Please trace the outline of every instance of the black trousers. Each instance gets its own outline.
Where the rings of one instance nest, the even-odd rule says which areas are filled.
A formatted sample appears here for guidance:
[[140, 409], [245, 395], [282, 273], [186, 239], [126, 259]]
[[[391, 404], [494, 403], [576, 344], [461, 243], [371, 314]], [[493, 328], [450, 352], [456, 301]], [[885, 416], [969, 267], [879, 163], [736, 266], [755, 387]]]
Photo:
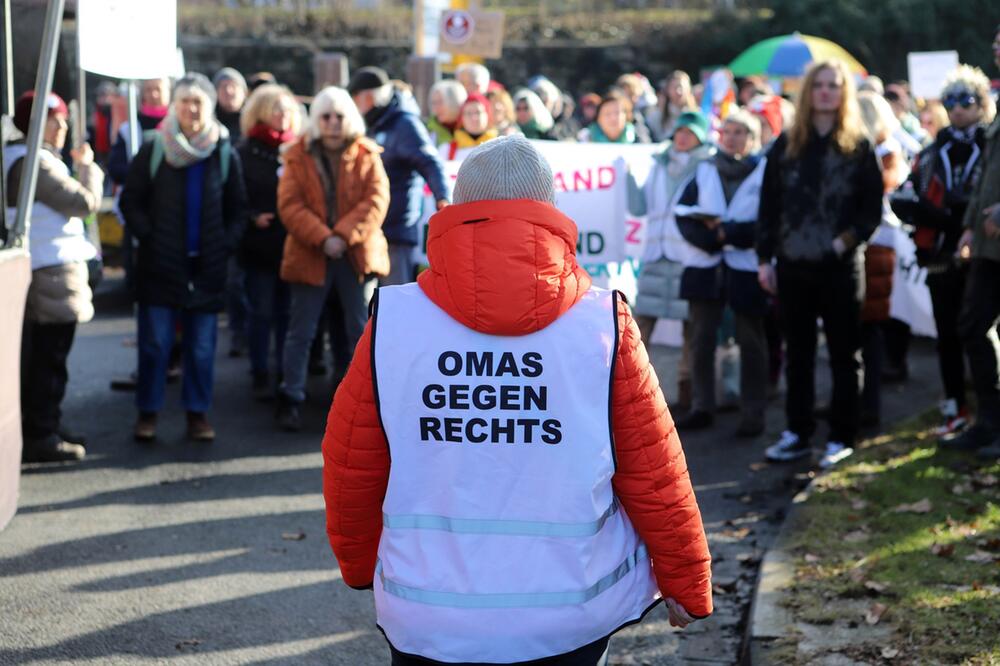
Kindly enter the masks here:
[[58, 432], [61, 418], [61, 403], [64, 397], [68, 380], [67, 360], [74, 339], [76, 323], [44, 324], [29, 321], [25, 321], [22, 340], [21, 383], [22, 434], [27, 441], [44, 439]]
[[[516, 663], [521, 666], [604, 666], [607, 661], [607, 654], [610, 637], [605, 637], [571, 652], [547, 658]], [[398, 651], [389, 644], [392, 658], [390, 666], [478, 666], [472, 663], [458, 664], [440, 662], [415, 656], [407, 655]]]
[[861, 405], [862, 409], [877, 416], [881, 414], [881, 375], [884, 363], [884, 337], [883, 322], [876, 321], [862, 323], [862, 354], [864, 369], [864, 379], [861, 397]]
[[1000, 262], [980, 258], [972, 261], [969, 271], [959, 322], [959, 331], [967, 353], [979, 409], [977, 419], [980, 423], [1000, 431], [1000, 349], [997, 328], [1000, 317]]
[[940, 372], [946, 398], [955, 400], [960, 408], [965, 406], [965, 354], [958, 326], [959, 316], [961, 311], [966, 282], [966, 268], [953, 266], [942, 272], [928, 274], [926, 281], [931, 296], [934, 318], [937, 331], [937, 347]]
[[786, 413], [789, 429], [805, 441], [815, 433], [815, 365], [818, 332], [816, 319], [822, 319], [833, 380], [833, 389], [830, 407], [830, 440], [852, 446], [858, 429], [859, 415], [859, 395], [862, 374], [861, 357], [862, 338], [860, 317], [865, 287], [863, 261], [859, 255], [850, 259], [815, 263], [779, 262], [777, 266], [778, 285], [787, 350], [786, 365], [787, 396]]

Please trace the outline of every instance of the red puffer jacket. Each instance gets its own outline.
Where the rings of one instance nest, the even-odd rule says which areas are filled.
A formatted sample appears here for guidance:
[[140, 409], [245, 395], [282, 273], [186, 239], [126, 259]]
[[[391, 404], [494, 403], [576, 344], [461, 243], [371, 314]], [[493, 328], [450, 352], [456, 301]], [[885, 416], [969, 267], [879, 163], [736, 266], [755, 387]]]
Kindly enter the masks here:
[[[461, 323], [485, 334], [524, 335], [546, 327], [573, 306], [589, 288], [592, 280], [576, 262], [577, 225], [551, 205], [528, 200], [480, 202], [451, 206], [432, 217], [428, 247], [431, 269], [420, 276], [419, 285], [432, 301]], [[693, 616], [708, 616], [712, 611], [710, 554], [680, 441], [634, 320], [626, 305], [620, 304], [618, 313], [620, 336], [612, 395], [613, 426], [618, 467], [613, 478], [614, 491], [651, 554], [656, 580], [663, 595], [679, 601]], [[372, 584], [382, 525], [382, 504], [389, 478], [390, 456], [376, 410], [370, 360], [370, 323], [356, 348], [352, 364], [333, 401], [323, 445], [327, 532], [346, 584], [361, 588]]]

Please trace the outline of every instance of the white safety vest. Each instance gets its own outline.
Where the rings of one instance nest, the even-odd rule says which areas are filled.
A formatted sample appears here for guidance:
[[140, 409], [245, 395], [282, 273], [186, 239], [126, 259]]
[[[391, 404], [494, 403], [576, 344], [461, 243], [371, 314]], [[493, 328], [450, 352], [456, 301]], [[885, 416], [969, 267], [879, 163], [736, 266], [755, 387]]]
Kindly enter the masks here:
[[610, 390], [617, 346], [617, 318], [614, 292], [591, 288], [577, 304], [545, 329], [523, 336], [493, 336], [466, 328], [430, 301], [417, 284], [380, 288], [372, 317], [372, 359], [377, 403], [392, 461], [385, 499], [374, 590], [379, 625], [396, 650], [441, 661], [504, 662], [531, 660], [566, 653], [599, 639], [642, 617], [660, 598], [646, 548], [614, 496], [611, 483], [615, 468], [610, 421]]
[[[29, 246], [32, 270], [93, 259], [97, 254], [96, 248], [88, 240], [82, 219], [78, 217], [67, 217], [47, 205], [37, 201], [33, 203], [29, 236]], [[28, 151], [24, 144], [13, 144], [3, 148], [4, 165], [7, 171], [4, 175], [6, 181], [11, 167], [15, 162], [24, 158]], [[40, 159], [53, 166], [68, 177], [71, 173], [66, 165], [44, 148], [39, 153]], [[6, 211], [9, 220], [14, 220], [17, 212], [16, 207], [7, 206]]]
[[[738, 187], [730, 201], [726, 202], [723, 185], [714, 161], [709, 160], [698, 165], [695, 177], [698, 189], [698, 204], [689, 206], [677, 204], [674, 213], [680, 217], [698, 215], [716, 216], [727, 222], [752, 223], [757, 220], [766, 159], [762, 158], [755, 168]], [[711, 254], [688, 243], [684, 261], [685, 266], [696, 268], [713, 268], [723, 260], [733, 270], [756, 272], [758, 267], [758, 259], [754, 248], [736, 248], [732, 246], [725, 246], [722, 253]]]
[[647, 263], [663, 259], [683, 264], [689, 247], [680, 233], [676, 220], [675, 206], [690, 178], [686, 178], [668, 197], [668, 174], [666, 165], [656, 162], [649, 175], [644, 187], [644, 193], [647, 203], [647, 239], [642, 260]]

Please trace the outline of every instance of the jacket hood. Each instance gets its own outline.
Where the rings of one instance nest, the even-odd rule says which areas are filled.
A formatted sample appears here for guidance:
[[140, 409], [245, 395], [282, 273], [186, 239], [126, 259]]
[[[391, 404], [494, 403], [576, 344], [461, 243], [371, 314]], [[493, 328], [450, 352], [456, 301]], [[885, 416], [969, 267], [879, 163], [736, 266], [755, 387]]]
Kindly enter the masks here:
[[414, 98], [410, 95], [405, 95], [397, 91], [393, 95], [389, 102], [373, 121], [369, 131], [370, 135], [393, 122], [397, 116], [407, 113], [420, 117], [420, 110]]
[[427, 250], [430, 268], [418, 277], [419, 286], [430, 299], [460, 323], [479, 332], [496, 335], [525, 335], [545, 328], [575, 304], [591, 286], [591, 279], [576, 261], [577, 225], [551, 204], [522, 200], [484, 201], [448, 206], [431, 218]]

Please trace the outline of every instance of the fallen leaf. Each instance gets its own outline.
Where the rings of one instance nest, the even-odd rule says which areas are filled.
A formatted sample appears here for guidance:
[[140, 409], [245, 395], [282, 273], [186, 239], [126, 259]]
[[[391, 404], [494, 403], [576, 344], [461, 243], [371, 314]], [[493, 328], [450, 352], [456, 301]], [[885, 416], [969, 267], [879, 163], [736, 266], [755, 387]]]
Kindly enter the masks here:
[[177, 650], [182, 651], [186, 649], [186, 648], [195, 647], [201, 644], [203, 642], [199, 639], [186, 639], [177, 643], [175, 646]]
[[713, 592], [717, 594], [723, 595], [732, 593], [736, 591], [737, 584], [737, 580], [734, 579], [729, 581], [718, 581], [713, 584]]
[[977, 542], [977, 545], [987, 550], [992, 551], [1000, 551], [1000, 537], [993, 537], [995, 538], [984, 539]]
[[884, 583], [880, 583], [872, 580], [864, 582], [864, 587], [867, 589], [877, 593], [881, 593], [888, 589], [889, 585]]
[[868, 502], [859, 498], [858, 500], [854, 500], [851, 504], [852, 509], [859, 511], [864, 510], [868, 506]]
[[752, 502], [752, 495], [748, 494], [745, 494], [739, 498], [740, 503], [748, 504]]
[[741, 553], [736, 556], [736, 560], [741, 564], [747, 565], [751, 565], [756, 563], [757, 559], [753, 553]]
[[819, 556], [809, 553], [807, 553], [804, 558], [807, 563], [816, 563], [821, 561], [821, 558]]
[[746, 537], [751, 532], [750, 528], [743, 527], [745, 528], [733, 529], [727, 529], [722, 531], [721, 535], [728, 538], [738, 539], [742, 539]]
[[951, 492], [956, 495], [963, 495], [972, 492], [973, 489], [971, 484], [967, 482], [963, 482], [954, 485], [951, 489]]
[[973, 505], [966, 508], [966, 513], [969, 515], [979, 515], [985, 512], [985, 508], [981, 505]]
[[940, 557], [951, 557], [954, 553], [955, 548], [954, 544], [942, 544], [934, 543], [930, 549], [931, 553]]
[[869, 625], [877, 625], [889, 608], [884, 604], [875, 602], [868, 610], [865, 615], [865, 622]]
[[977, 473], [972, 476], [972, 481], [973, 485], [983, 488], [997, 486], [1000, 481], [996, 475], [992, 474], [981, 474]]
[[973, 554], [969, 555], [964, 558], [967, 561], [977, 563], [991, 563], [997, 557], [992, 553], [980, 550], [976, 550]]
[[854, 583], [860, 583], [864, 581], [865, 577], [865, 572], [861, 569], [852, 569], [848, 572], [848, 576]]
[[886, 659], [893, 659], [900, 654], [900, 650], [895, 648], [886, 647], [881, 650], [881, 656]]
[[910, 513], [925, 514], [930, 512], [933, 507], [929, 499], [925, 498], [917, 502], [909, 504], [901, 504], [892, 509], [892, 512], [897, 513]]
[[754, 472], [769, 468], [771, 466], [765, 462], [754, 462], [749, 465], [749, 469]]
[[844, 535], [843, 540], [848, 543], [857, 543], [867, 541], [869, 537], [867, 530], [855, 530]]
[[305, 532], [298, 531], [300, 532], [283, 532], [281, 535], [281, 539], [289, 541], [300, 541], [306, 538]]

